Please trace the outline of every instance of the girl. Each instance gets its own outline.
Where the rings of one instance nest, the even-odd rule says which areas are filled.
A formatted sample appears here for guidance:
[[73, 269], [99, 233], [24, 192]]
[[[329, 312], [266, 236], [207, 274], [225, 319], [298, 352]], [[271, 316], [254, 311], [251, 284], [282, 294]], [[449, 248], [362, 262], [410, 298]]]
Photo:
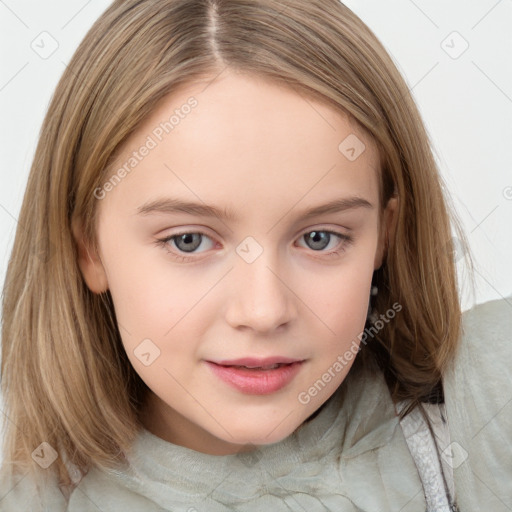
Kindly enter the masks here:
[[[338, 0], [115, 0], [87, 34], [60, 81], [45, 120], [26, 191], [4, 289], [2, 347], [2, 387], [6, 417], [0, 497], [1, 510], [200, 511], [396, 511], [505, 510], [510, 506], [511, 400], [509, 357], [510, 303], [505, 300], [474, 308], [462, 318], [457, 288], [455, 244], [466, 240], [447, 204], [426, 133], [407, 86], [375, 35]], [[451, 219], [459, 239], [452, 238]]]

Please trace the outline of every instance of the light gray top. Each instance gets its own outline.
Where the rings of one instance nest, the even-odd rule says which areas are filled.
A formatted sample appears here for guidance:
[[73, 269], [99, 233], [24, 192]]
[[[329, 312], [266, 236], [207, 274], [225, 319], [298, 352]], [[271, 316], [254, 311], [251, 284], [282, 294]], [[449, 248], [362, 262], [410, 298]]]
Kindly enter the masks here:
[[[319, 414], [281, 442], [262, 447], [253, 452], [222, 456], [209, 455], [169, 443], [143, 429], [128, 457], [131, 465], [128, 470], [103, 472], [93, 468], [85, 475], [71, 494], [69, 502], [51, 480], [51, 473], [47, 471], [48, 485], [37, 495], [30, 480], [24, 476], [0, 480], [0, 510], [63, 511], [134, 511], [213, 512], [228, 511], [251, 512], [272, 511], [345, 512], [362, 511], [425, 512], [427, 508], [428, 467], [417, 466], [400, 424], [382, 374], [374, 368], [361, 373], [350, 372], [344, 382], [320, 410]], [[509, 511], [512, 506], [512, 374], [510, 366], [512, 359], [512, 299], [480, 305], [464, 315], [464, 335], [457, 359], [445, 376], [444, 383], [449, 436], [436, 439], [443, 459], [452, 468], [458, 505], [462, 512], [489, 510], [494, 512]], [[440, 473], [435, 469], [432, 478]]]

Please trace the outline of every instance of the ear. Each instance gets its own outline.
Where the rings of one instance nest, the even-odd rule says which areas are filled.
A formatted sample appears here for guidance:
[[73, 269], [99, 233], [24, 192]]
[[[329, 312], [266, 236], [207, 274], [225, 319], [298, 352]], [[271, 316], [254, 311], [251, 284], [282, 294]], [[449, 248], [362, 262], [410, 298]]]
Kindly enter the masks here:
[[387, 251], [389, 243], [389, 239], [394, 237], [398, 215], [398, 206], [399, 200], [398, 196], [393, 196], [389, 199], [384, 211], [379, 236], [379, 240], [374, 262], [374, 269], [376, 270], [380, 268], [387, 255]]
[[108, 289], [108, 282], [106, 274], [98, 252], [92, 246], [85, 238], [81, 224], [78, 220], [74, 219], [72, 223], [72, 232], [77, 246], [78, 258], [78, 264], [85, 281], [88, 287], [93, 293], [100, 294]]

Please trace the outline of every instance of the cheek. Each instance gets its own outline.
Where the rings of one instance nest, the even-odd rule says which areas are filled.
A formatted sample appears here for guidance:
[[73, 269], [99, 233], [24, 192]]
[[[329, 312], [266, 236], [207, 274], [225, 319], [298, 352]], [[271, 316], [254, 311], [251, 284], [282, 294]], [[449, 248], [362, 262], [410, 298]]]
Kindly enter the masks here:
[[349, 264], [341, 266], [331, 272], [320, 277], [311, 276], [309, 280], [303, 283], [303, 291], [304, 302], [309, 309], [316, 314], [319, 320], [323, 321], [326, 332], [330, 332], [332, 336], [345, 339], [346, 335], [355, 331], [359, 332], [363, 330], [367, 314], [369, 297], [369, 290], [373, 272], [373, 265], [362, 262], [357, 264]]
[[146, 341], [150, 352], [158, 353], [158, 359], [150, 366], [152, 374], [157, 367], [175, 368], [175, 361], [181, 361], [183, 355], [189, 357], [196, 349], [193, 340], [200, 339], [205, 328], [204, 315], [205, 299], [218, 278], [217, 274], [211, 278], [197, 279], [197, 270], [181, 268], [166, 261], [165, 254], [161, 255], [148, 262], [148, 248], [141, 250], [124, 251], [130, 256], [115, 259], [115, 253], [106, 254], [106, 260], [113, 262], [108, 269], [109, 286], [124, 347], [133, 365], [141, 375], [147, 373], [147, 368], [134, 358], [144, 340], [151, 340], [151, 344]]
[[179, 271], [176, 266], [166, 259], [165, 249], [131, 240], [126, 236], [118, 244], [106, 247], [104, 252], [106, 261], [109, 286], [119, 314], [127, 318], [134, 323], [153, 323], [157, 317], [164, 322], [170, 323], [172, 319], [166, 319], [167, 314], [178, 308], [182, 308], [196, 296], [197, 292], [187, 276], [187, 271]]
[[179, 392], [179, 386], [171, 375], [179, 382], [185, 382], [188, 377], [189, 368], [186, 364], [195, 360], [197, 347], [193, 340], [201, 340], [202, 323], [198, 321], [197, 315], [201, 308], [200, 297], [206, 293], [206, 285], [200, 282], [194, 287], [190, 286], [190, 280], [181, 272], [166, 272], [154, 265], [140, 266], [140, 260], [134, 255], [122, 262], [112, 271], [111, 290], [123, 346], [134, 369], [150, 388], [160, 389], [162, 385]]

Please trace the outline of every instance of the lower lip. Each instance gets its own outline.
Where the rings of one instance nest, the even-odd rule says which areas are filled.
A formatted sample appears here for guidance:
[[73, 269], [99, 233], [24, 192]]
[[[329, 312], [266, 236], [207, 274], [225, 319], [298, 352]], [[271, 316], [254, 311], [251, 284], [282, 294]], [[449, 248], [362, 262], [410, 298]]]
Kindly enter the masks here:
[[213, 372], [224, 381], [237, 389], [242, 393], [262, 395], [269, 394], [278, 391], [291, 382], [300, 370], [303, 361], [296, 362], [288, 365], [284, 365], [275, 369], [269, 370], [253, 370], [222, 366], [208, 361], [206, 362]]

